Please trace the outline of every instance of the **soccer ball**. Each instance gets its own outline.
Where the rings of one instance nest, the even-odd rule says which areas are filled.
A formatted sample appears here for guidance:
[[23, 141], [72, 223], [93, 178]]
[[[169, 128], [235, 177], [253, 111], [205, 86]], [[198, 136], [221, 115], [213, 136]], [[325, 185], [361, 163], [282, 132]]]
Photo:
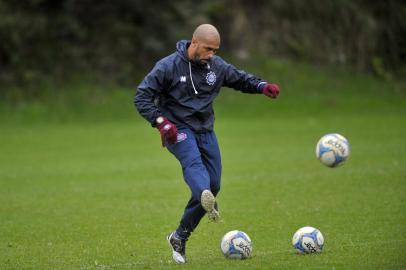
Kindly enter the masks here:
[[318, 253], [322, 251], [324, 243], [324, 238], [320, 231], [318, 229], [308, 226], [301, 228], [294, 233], [292, 240], [292, 244], [295, 249], [300, 253]]
[[316, 155], [320, 162], [325, 165], [329, 167], [335, 167], [344, 163], [344, 162], [348, 157], [350, 153], [350, 148], [348, 140], [340, 134], [335, 133], [333, 134], [328, 134], [322, 137], [318, 142], [316, 148]]
[[225, 257], [229, 259], [246, 259], [250, 257], [252, 253], [252, 243], [250, 237], [246, 233], [237, 230], [233, 230], [225, 234], [222, 239], [220, 244], [221, 250]]

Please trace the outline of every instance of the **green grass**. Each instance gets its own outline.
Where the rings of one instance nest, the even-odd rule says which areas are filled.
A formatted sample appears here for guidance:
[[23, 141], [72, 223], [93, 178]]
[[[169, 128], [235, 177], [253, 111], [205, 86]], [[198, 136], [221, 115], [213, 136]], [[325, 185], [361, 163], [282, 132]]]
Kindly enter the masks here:
[[[406, 269], [406, 142], [406, 110], [405, 93], [389, 84], [366, 76], [334, 71], [325, 71], [282, 63], [260, 68], [264, 74], [272, 74], [284, 86], [280, 99], [274, 101], [261, 96], [250, 96], [225, 90], [216, 102], [216, 129], [223, 157], [222, 189], [218, 198], [223, 219], [220, 224], [211, 224], [205, 217], [187, 244], [188, 264], [180, 266], [173, 263], [165, 237], [177, 224], [190, 193], [182, 178], [180, 167], [174, 157], [160, 146], [158, 133], [136, 114], [131, 103], [132, 91], [121, 91], [110, 100], [69, 111], [70, 105], [62, 108], [41, 103], [34, 106], [41, 109], [32, 113], [33, 104], [29, 103], [14, 109], [3, 107], [9, 114], [2, 117], [0, 139], [0, 269], [342, 269]], [[347, 163], [342, 167], [331, 169], [323, 166], [315, 159], [314, 148], [319, 137], [330, 132], [339, 132], [350, 140], [352, 153]], [[224, 259], [220, 252], [219, 243], [223, 233], [237, 228], [248, 233], [253, 241], [253, 257], [245, 261], [231, 261]], [[291, 239], [296, 229], [307, 225], [319, 228], [325, 237], [325, 249], [321, 255], [297, 256], [291, 246]]]

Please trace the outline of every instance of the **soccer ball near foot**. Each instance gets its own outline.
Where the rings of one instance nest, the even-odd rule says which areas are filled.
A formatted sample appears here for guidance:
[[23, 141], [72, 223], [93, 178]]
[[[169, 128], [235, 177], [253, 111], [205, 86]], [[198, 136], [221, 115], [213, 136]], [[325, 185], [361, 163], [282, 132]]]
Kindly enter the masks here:
[[252, 253], [252, 243], [250, 237], [246, 233], [237, 230], [233, 230], [225, 234], [222, 239], [220, 247], [222, 252], [226, 258], [231, 259], [246, 259], [250, 257]]
[[294, 233], [292, 240], [292, 244], [295, 249], [300, 253], [305, 253], [303, 254], [312, 253], [318, 253], [322, 251], [324, 243], [324, 238], [320, 231], [318, 229], [308, 226], [301, 228]]

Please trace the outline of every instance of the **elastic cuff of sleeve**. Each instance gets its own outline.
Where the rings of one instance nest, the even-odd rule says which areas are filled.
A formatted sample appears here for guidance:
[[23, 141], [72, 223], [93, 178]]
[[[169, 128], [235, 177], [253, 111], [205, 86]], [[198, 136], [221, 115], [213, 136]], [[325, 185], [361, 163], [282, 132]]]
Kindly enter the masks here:
[[257, 85], [257, 87], [258, 93], [262, 93], [263, 89], [267, 83], [268, 82], [263, 81], [261, 82]]

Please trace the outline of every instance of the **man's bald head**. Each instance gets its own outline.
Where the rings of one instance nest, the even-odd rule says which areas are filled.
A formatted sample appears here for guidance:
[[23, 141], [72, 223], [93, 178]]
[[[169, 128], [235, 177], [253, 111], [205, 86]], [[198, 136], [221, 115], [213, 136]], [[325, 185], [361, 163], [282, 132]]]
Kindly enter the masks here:
[[220, 35], [218, 31], [213, 25], [209, 24], [200, 24], [195, 30], [193, 34], [193, 38], [197, 39], [198, 41], [202, 41], [215, 40], [220, 43]]
[[198, 26], [195, 30], [189, 47], [188, 48], [188, 58], [194, 62], [200, 65], [204, 65], [208, 64], [216, 53], [220, 46], [220, 37], [219, 33], [216, 28], [212, 25], [208, 24], [203, 24]]

